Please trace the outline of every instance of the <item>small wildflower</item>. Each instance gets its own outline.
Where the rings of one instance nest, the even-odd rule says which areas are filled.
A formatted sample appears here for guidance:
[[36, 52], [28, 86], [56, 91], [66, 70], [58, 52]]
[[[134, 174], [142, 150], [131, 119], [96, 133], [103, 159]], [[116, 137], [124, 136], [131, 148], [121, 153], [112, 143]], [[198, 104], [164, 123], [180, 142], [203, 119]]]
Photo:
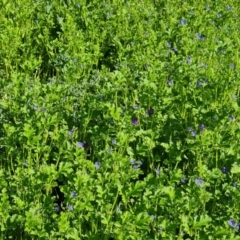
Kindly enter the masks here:
[[169, 42], [167, 42], [166, 45], [167, 47], [171, 47], [171, 43]]
[[187, 62], [190, 66], [191, 62], [191, 57], [189, 55], [186, 59]]
[[107, 150], [108, 153], [111, 153], [112, 151], [111, 147], [110, 149], [109, 147]]
[[222, 16], [221, 12], [220, 14], [219, 12], [217, 15], [218, 18], [221, 18]]
[[150, 116], [154, 114], [154, 109], [152, 108], [151, 107], [148, 111], [148, 115]]
[[229, 12], [230, 11], [232, 10], [232, 7], [228, 5], [226, 8]]
[[172, 86], [173, 85], [173, 81], [170, 79], [168, 79], [167, 82], [169, 86]]
[[137, 104], [133, 107], [135, 110], [139, 108], [139, 104], [138, 106]]
[[158, 176], [160, 174], [160, 170], [158, 169], [155, 170], [155, 171]]
[[205, 127], [204, 124], [201, 124], [199, 127], [200, 131], [203, 131]]
[[222, 169], [222, 173], [225, 174], [227, 174], [227, 170], [226, 167], [223, 167]]
[[199, 80], [197, 83], [197, 87], [201, 87], [202, 85], [202, 84]]
[[69, 130], [68, 133], [70, 136], [73, 134], [73, 130]]
[[133, 165], [134, 170], [138, 170], [140, 166], [139, 165], [135, 165], [134, 167]]
[[210, 7], [208, 6], [205, 7], [206, 11], [210, 11]]
[[137, 118], [133, 118], [132, 120], [132, 124], [135, 125], [139, 124], [138, 123], [138, 119]]
[[136, 161], [133, 159], [131, 159], [130, 162], [130, 164], [133, 164], [131, 165], [135, 164]]
[[179, 20], [179, 22], [181, 25], [185, 25], [187, 22], [188, 21], [184, 19], [180, 19], [182, 20]]
[[78, 142], [78, 148], [83, 148], [84, 147], [84, 143], [82, 142]]
[[231, 116], [229, 118], [230, 121], [234, 120], [234, 118], [235, 117]]
[[178, 52], [177, 48], [174, 47], [173, 50], [174, 53], [177, 53]]
[[28, 162], [26, 160], [23, 164], [23, 165], [28, 166]]
[[73, 209], [73, 205], [69, 205], [69, 207], [68, 207], [71, 212]]
[[192, 127], [188, 127], [188, 131], [193, 131], [193, 128]]
[[99, 169], [100, 167], [100, 163], [99, 162], [95, 162], [94, 166], [95, 166], [96, 169]]
[[195, 184], [199, 186], [199, 187], [203, 187], [204, 183], [203, 179], [202, 178], [198, 178], [195, 180]]
[[186, 178], [182, 178], [181, 181], [183, 183], [185, 183], [189, 180]]
[[196, 131], [192, 131], [191, 134], [192, 137], [195, 137], [196, 135]]
[[236, 223], [235, 222], [233, 219], [230, 219], [228, 222], [229, 226], [234, 228]]
[[58, 206], [55, 207], [56, 212], [59, 212], [60, 211], [60, 207]]
[[115, 145], [117, 144], [117, 142], [115, 138], [113, 141], [112, 139], [112, 144]]
[[71, 193], [71, 197], [75, 198], [77, 195], [76, 191], [74, 191]]
[[34, 110], [38, 110], [38, 106], [34, 106]]
[[235, 228], [238, 232], [240, 226], [239, 222], [238, 224], [236, 224]]
[[150, 215], [151, 219], [154, 220], [155, 218], [155, 216], [154, 215]]

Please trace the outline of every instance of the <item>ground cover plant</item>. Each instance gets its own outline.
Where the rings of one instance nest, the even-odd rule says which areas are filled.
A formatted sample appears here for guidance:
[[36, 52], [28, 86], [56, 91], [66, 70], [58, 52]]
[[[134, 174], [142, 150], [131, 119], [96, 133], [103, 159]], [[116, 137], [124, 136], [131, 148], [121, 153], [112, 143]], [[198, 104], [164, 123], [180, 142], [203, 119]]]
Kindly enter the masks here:
[[0, 167], [0, 239], [100, 239], [104, 240], [153, 239], [239, 239], [240, 211], [239, 112], [239, 32], [240, 6], [238, 1], [177, 1], [149, 0], [113, 1], [85, 0], [80, 2], [73, 0], [32, 0], [10, 1], [2, 0], [0, 6]]

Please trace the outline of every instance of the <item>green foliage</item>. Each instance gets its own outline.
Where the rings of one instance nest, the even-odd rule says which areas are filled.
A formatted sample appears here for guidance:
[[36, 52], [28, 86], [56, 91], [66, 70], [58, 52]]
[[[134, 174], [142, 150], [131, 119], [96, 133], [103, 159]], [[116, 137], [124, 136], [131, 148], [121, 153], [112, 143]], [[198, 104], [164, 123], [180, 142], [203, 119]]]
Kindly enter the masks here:
[[239, 19], [240, 7], [237, 1], [226, 2], [222, 1], [206, 3], [202, 1], [136, 1], [105, 1], [89, 0], [80, 2], [67, 0], [9, 1], [1, 2], [0, 29], [0, 193], [0, 239], [101, 239], [105, 240], [156, 239], [240, 239], [239, 190], [240, 183], [239, 130]]

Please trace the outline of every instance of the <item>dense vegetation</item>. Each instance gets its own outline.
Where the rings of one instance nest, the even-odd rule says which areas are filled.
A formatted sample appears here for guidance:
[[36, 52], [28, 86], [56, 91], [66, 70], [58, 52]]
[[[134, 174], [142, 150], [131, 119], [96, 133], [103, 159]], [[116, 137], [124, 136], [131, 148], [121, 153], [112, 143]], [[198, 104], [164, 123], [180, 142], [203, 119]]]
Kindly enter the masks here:
[[83, 239], [101, 240], [204, 239], [239, 239], [240, 208], [239, 101], [240, 4], [234, 0], [228, 2], [221, 0], [217, 1], [109, 0], [87, 0], [80, 2], [73, 0], [30, 0], [12, 1], [2, 0], [0, 4], [0, 148], [0, 239], [28, 240]]

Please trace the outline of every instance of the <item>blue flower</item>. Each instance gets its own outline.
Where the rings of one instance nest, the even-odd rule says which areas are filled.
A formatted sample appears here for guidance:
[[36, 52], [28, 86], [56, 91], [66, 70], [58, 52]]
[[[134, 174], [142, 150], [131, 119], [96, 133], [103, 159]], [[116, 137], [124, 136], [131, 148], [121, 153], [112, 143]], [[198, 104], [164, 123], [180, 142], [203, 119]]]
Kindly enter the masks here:
[[38, 110], [39, 107], [38, 106], [34, 106], [34, 110]]
[[227, 168], [225, 167], [222, 168], [222, 173], [225, 174], [227, 174]]
[[230, 11], [232, 10], [232, 7], [228, 5], [226, 8], [229, 12]]
[[187, 22], [188, 21], [184, 19], [180, 19], [182, 20], [179, 20], [179, 22], [181, 25], [185, 25]]
[[158, 176], [160, 174], [160, 170], [158, 169], [155, 170], [155, 171]]
[[197, 87], [201, 87], [202, 85], [202, 84], [199, 80], [197, 83]]
[[172, 86], [173, 85], [173, 81], [170, 79], [168, 79], [167, 82], [169, 86]]
[[95, 166], [96, 169], [99, 169], [100, 167], [100, 163], [99, 162], [95, 162], [94, 166]]
[[218, 18], [222, 17], [222, 15], [223, 14], [219, 13], [217, 15]]
[[231, 116], [229, 118], [230, 121], [234, 120], [234, 118], [235, 117]]
[[76, 191], [74, 191], [71, 193], [71, 197], [75, 198], [77, 195]]
[[154, 215], [150, 215], [151, 219], [154, 220], [155, 218], [155, 216]]
[[73, 130], [69, 130], [71, 131], [68, 131], [68, 134], [71, 136], [73, 134]]
[[167, 47], [171, 47], [171, 43], [169, 42], [167, 42], [166, 45]]
[[112, 144], [115, 145], [117, 144], [117, 142], [115, 138], [113, 141], [112, 139]]
[[74, 208], [73, 207], [73, 205], [69, 205], [69, 207], [68, 207], [71, 212]]
[[204, 124], [201, 124], [199, 127], [200, 131], [203, 131], [205, 127]]
[[59, 212], [60, 211], [60, 207], [58, 206], [55, 207], [56, 212]]
[[195, 184], [202, 188], [204, 186], [204, 182], [202, 178], [198, 178], [195, 180]]
[[191, 134], [194, 138], [196, 135], [196, 131], [192, 131]]
[[139, 124], [138, 123], [138, 119], [137, 118], [133, 118], [132, 120], [132, 124], [135, 125]]
[[83, 148], [84, 147], [84, 143], [82, 142], [78, 142], [78, 148]]
[[136, 161], [133, 159], [131, 159], [130, 162], [132, 165], [135, 164]]
[[189, 55], [186, 59], [187, 62], [190, 66], [191, 62], [191, 57]]
[[182, 178], [181, 181], [183, 183], [185, 183], [189, 180], [186, 178]]
[[193, 131], [193, 128], [192, 127], [188, 127], [188, 131]]
[[135, 110], [139, 108], [139, 104], [138, 106], [137, 104], [133, 107]]
[[148, 115], [150, 116], [154, 114], [154, 109], [152, 108], [151, 107], [148, 111]]
[[235, 222], [233, 219], [232, 219], [228, 220], [228, 222], [229, 226], [234, 228], [236, 223]]

